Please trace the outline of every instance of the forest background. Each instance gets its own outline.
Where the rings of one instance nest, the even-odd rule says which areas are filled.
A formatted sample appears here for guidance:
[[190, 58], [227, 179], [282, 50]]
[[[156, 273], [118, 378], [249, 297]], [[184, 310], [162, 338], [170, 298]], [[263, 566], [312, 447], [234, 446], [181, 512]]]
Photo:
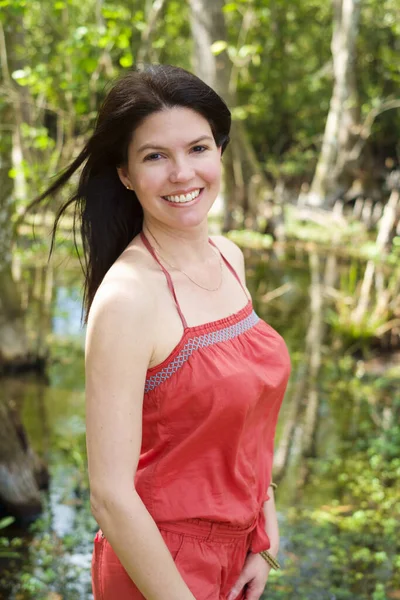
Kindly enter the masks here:
[[[211, 220], [212, 227], [227, 234], [244, 248], [249, 266], [249, 284], [262, 313], [285, 324], [298, 319], [299, 303], [291, 280], [300, 259], [304, 264], [299, 280], [306, 317], [287, 333], [294, 367], [275, 458], [275, 479], [282, 482], [281, 500], [287, 509], [283, 526], [286, 573], [273, 577], [268, 599], [400, 599], [399, 551], [400, 383], [400, 225], [400, 93], [400, 0], [130, 0], [111, 2], [104, 0], [0, 0], [0, 384], [0, 513], [5, 534], [0, 540], [1, 593], [7, 598], [89, 598], [85, 580], [77, 592], [76, 564], [65, 560], [77, 555], [78, 537], [58, 534], [52, 520], [53, 502], [43, 490], [57, 479], [57, 464], [75, 464], [72, 487], [80, 535], [90, 527], [85, 468], [84, 434], [78, 425], [73, 437], [57, 441], [61, 455], [42, 448], [42, 437], [36, 438], [29, 403], [36, 393], [40, 399], [61, 375], [52, 371], [54, 363], [66, 368], [75, 352], [81, 362], [82, 341], [56, 340], [53, 309], [62, 269], [47, 266], [50, 227], [59, 207], [72, 190], [68, 186], [42, 211], [26, 209], [52, 178], [74, 158], [86, 141], [110, 82], [127, 69], [149, 63], [172, 63], [195, 72], [225, 98], [233, 115], [231, 142], [224, 157], [224, 189]], [[72, 213], [67, 213], [61, 220], [56, 252], [73, 257]], [[336, 428], [335, 447], [321, 447], [321, 416], [330, 417]], [[21, 526], [42, 513], [32, 534]], [[280, 259], [286, 267], [274, 278], [274, 261]], [[349, 405], [342, 414], [338, 402], [345, 397]], [[316, 492], [325, 480], [325, 495]]]

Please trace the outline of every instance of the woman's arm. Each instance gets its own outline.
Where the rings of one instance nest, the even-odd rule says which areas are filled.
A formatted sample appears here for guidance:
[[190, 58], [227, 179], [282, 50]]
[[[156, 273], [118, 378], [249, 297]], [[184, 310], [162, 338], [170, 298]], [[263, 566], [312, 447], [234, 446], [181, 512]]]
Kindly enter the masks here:
[[272, 487], [268, 487], [268, 494], [269, 498], [263, 505], [263, 510], [265, 517], [266, 525], [265, 529], [268, 536], [270, 540], [271, 544], [269, 551], [275, 558], [278, 554], [280, 538], [279, 537], [279, 529], [275, 504], [274, 491]]
[[115, 269], [98, 291], [90, 312], [86, 342], [86, 398], [88, 462], [92, 512], [119, 559], [132, 580], [147, 600], [195, 600], [179, 572], [155, 522], [135, 490], [134, 479], [140, 454], [142, 435], [142, 410], [146, 372], [153, 350], [154, 335], [153, 330], [155, 303], [140, 278], [127, 280], [126, 265]]

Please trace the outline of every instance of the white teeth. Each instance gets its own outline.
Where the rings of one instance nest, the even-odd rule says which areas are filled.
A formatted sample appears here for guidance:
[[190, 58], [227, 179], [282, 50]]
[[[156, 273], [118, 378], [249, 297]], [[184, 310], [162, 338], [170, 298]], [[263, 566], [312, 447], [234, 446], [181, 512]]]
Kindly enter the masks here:
[[200, 189], [198, 189], [186, 195], [174, 196], [163, 196], [169, 201], [179, 203], [189, 202], [198, 196], [200, 192]]

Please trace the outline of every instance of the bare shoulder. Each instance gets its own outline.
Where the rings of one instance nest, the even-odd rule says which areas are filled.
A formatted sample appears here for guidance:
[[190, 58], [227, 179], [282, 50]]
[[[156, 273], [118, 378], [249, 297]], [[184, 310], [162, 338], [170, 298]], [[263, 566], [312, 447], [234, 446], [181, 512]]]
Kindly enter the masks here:
[[121, 343], [125, 337], [134, 343], [139, 341], [143, 349], [153, 344], [152, 332], [152, 325], [155, 306], [155, 301], [145, 270], [139, 260], [135, 261], [135, 255], [122, 254], [106, 274], [96, 293], [89, 313], [88, 324], [88, 340], [96, 332], [96, 338], [107, 343], [117, 339]]
[[213, 235], [215, 236], [210, 236], [212, 240], [218, 247], [224, 255], [232, 265], [238, 273], [244, 282], [245, 280], [245, 266], [244, 257], [243, 253], [241, 249], [238, 245], [228, 238], [222, 235]]

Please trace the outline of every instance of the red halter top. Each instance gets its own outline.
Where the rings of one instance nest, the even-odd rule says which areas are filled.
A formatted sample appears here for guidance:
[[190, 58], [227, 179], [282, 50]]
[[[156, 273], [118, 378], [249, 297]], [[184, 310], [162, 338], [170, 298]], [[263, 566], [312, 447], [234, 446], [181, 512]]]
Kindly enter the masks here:
[[[265, 519], [262, 507], [268, 496], [268, 488], [271, 478], [275, 429], [290, 372], [290, 360], [285, 342], [275, 330], [257, 316], [250, 300], [241, 310], [225, 318], [188, 328], [180, 307], [170, 275], [160, 262], [143, 232], [140, 236], [144, 244], [164, 272], [184, 328], [182, 339], [162, 363], [147, 370], [144, 397], [141, 453], [135, 478], [135, 487], [156, 523], [197, 518], [228, 523], [253, 530], [251, 549], [255, 553], [271, 547], [265, 530]], [[247, 295], [238, 275], [225, 257], [220, 253], [224, 261]], [[210, 238], [210, 243], [219, 250]]]

